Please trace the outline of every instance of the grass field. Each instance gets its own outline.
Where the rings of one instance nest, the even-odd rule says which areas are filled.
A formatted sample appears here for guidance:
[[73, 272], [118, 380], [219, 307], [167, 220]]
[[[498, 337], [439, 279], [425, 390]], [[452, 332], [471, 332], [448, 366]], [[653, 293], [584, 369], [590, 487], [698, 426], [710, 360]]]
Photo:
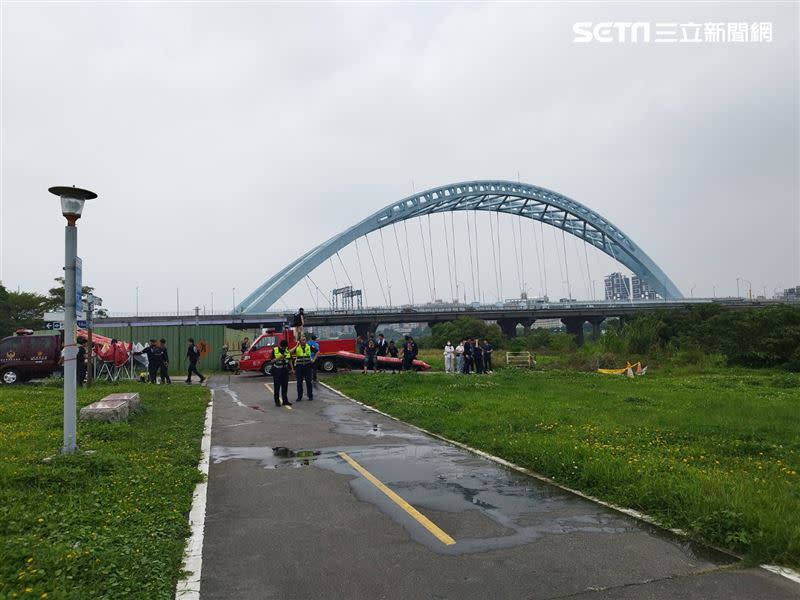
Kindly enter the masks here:
[[800, 567], [800, 376], [777, 371], [733, 369], [655, 373], [637, 379], [566, 371], [524, 372], [506, 369], [491, 375], [406, 374], [377, 376], [341, 375], [331, 381], [338, 389], [350, 396], [424, 428], [500, 456], [594, 496], [650, 514], [667, 526], [685, 529], [694, 537], [743, 554], [748, 560]]
[[47, 464], [41, 460], [57, 453], [62, 441], [62, 390], [51, 386], [0, 386], [0, 598], [44, 598], [57, 599], [134, 598], [151, 600], [172, 598], [180, 570], [185, 538], [189, 532], [187, 516], [194, 487], [201, 477], [196, 468], [209, 390], [198, 386], [95, 385], [91, 390], [79, 390], [79, 407], [115, 391], [140, 391], [143, 410], [126, 424], [78, 424], [78, 446], [95, 453], [59, 456]]

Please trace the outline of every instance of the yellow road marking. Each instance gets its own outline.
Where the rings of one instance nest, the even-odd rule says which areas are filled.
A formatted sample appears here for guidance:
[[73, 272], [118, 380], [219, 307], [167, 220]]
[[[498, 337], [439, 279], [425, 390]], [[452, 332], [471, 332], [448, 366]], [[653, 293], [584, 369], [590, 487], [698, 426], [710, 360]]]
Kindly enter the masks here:
[[345, 452], [337, 453], [351, 466], [405, 511], [445, 545], [453, 545], [457, 542], [447, 534], [421, 513], [396, 493], [390, 489]]
[[[269, 392], [274, 394], [274, 392], [273, 388], [270, 384], [266, 383], [264, 383], [264, 385], [269, 391]], [[290, 406], [283, 406], [287, 409], [292, 411], [292, 407]]]

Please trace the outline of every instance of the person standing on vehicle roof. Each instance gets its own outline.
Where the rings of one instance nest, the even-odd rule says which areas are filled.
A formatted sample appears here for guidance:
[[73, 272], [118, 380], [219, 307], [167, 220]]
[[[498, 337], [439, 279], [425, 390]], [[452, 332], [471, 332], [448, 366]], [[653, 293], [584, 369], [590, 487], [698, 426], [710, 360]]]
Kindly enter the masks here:
[[297, 312], [293, 317], [292, 326], [294, 330], [294, 335], [296, 340], [300, 339], [304, 332], [304, 310], [301, 306]]
[[304, 381], [309, 401], [313, 401], [312, 375], [311, 366], [311, 348], [307, 343], [305, 335], [302, 335], [299, 342], [293, 350], [295, 357], [295, 371], [297, 383], [297, 402], [302, 401], [303, 395], [303, 384]]
[[167, 346], [167, 342], [165, 338], [160, 338], [159, 345], [163, 352], [162, 357], [162, 362], [160, 368], [160, 373], [161, 383], [171, 384], [168, 367], [169, 367], [169, 360]]
[[311, 340], [307, 343], [311, 347], [312, 353], [311, 360], [312, 380], [316, 383], [318, 380], [317, 373], [318, 367], [318, 363], [317, 359], [319, 352], [319, 344], [317, 341], [317, 337], [315, 334], [311, 334]]
[[189, 362], [188, 371], [186, 382], [187, 384], [191, 384], [192, 380], [192, 373], [199, 375], [201, 385], [205, 381], [205, 377], [198, 371], [196, 366], [201, 354], [199, 350], [196, 346], [193, 338], [189, 338], [187, 341], [187, 351], [186, 356]]
[[292, 406], [288, 399], [288, 390], [289, 372], [291, 369], [291, 354], [286, 339], [282, 339], [278, 347], [273, 348], [273, 360], [271, 370], [273, 377], [273, 387], [275, 406]]

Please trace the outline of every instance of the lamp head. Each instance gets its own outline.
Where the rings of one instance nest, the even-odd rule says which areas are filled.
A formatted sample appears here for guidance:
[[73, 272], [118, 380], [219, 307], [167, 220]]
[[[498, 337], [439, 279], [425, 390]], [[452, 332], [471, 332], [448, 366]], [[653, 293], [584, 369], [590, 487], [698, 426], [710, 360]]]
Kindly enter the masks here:
[[60, 197], [62, 212], [70, 225], [74, 225], [81, 216], [84, 204], [86, 200], [97, 198], [97, 194], [88, 190], [77, 188], [74, 186], [70, 187], [64, 186], [57, 186], [48, 189], [51, 193]]

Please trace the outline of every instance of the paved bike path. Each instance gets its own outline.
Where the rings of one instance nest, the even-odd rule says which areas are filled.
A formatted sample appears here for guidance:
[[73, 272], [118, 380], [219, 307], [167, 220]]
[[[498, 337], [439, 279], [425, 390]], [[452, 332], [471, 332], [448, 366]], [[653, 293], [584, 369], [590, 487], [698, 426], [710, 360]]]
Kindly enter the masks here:
[[[367, 410], [319, 386], [313, 402], [298, 402], [291, 409], [275, 407], [265, 378], [253, 376], [215, 377], [209, 385], [215, 391], [201, 588], [201, 599], [461, 599], [507, 598], [532, 599], [578, 598], [584, 600], [627, 599], [800, 599], [800, 585], [758, 568], [742, 568], [722, 556], [710, 554], [614, 511], [509, 470]], [[275, 447], [284, 447], [300, 456], [274, 455]]]

